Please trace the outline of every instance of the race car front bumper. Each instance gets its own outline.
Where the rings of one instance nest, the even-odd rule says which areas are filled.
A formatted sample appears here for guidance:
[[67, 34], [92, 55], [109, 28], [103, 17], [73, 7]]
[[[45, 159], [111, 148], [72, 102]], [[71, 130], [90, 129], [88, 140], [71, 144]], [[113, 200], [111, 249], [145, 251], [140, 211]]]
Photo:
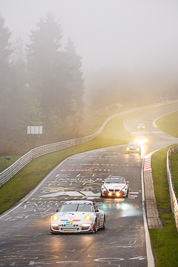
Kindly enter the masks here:
[[134, 149], [136, 150], [127, 149], [126, 151], [125, 149], [125, 154], [141, 154], [141, 150]]
[[88, 232], [92, 232], [93, 230], [93, 223], [74, 224], [71, 221], [68, 225], [68, 223], [64, 224], [51, 223], [50, 227], [50, 231], [53, 233], [71, 233]]
[[109, 197], [124, 197], [127, 195], [127, 191], [126, 194], [124, 191], [116, 190], [103, 190], [102, 192], [102, 196]]

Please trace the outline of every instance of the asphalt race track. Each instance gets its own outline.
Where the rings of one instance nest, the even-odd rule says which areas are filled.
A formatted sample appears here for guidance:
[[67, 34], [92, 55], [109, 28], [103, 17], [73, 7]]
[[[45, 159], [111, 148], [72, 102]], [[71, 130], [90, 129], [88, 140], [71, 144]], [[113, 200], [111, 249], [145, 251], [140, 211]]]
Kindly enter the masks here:
[[[158, 149], [178, 142], [176, 138], [169, 136], [155, 128], [153, 122], [157, 117], [178, 109], [178, 104], [172, 106], [164, 107], [160, 110], [143, 112], [142, 115], [132, 116], [125, 121], [125, 127], [134, 134], [138, 122], [143, 122], [146, 127], [146, 133], [149, 138], [149, 142], [144, 148], [141, 156], [137, 155], [124, 154], [125, 146], [120, 146], [100, 149], [75, 155], [67, 159], [56, 167], [43, 181], [38, 187], [12, 209], [0, 216], [0, 266], [75, 266], [99, 266], [133, 266], [137, 267], [142, 266], [147, 266], [146, 242], [143, 217], [141, 176], [142, 160], [145, 155]], [[104, 210], [106, 214], [106, 230], [100, 230], [95, 234], [73, 234], [51, 235], [49, 229], [50, 221], [50, 217], [63, 202], [72, 199], [95, 199], [98, 203], [99, 208]], [[110, 174], [124, 176], [130, 183], [130, 188], [128, 198], [101, 198], [100, 193], [101, 181]]]

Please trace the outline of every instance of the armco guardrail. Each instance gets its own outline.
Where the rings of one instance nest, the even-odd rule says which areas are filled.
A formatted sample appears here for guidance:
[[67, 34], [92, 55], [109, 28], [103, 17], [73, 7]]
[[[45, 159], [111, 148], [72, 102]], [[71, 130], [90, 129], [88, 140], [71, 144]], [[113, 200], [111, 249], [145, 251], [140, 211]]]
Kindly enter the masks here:
[[[161, 106], [168, 103], [156, 103], [158, 104], [149, 105], [142, 107], [122, 112], [112, 115], [106, 119], [106, 120], [98, 131], [88, 136], [69, 140], [55, 143], [49, 144], [35, 148], [31, 150], [20, 158], [10, 166], [2, 172], [0, 174], [0, 186], [6, 182], [10, 179], [19, 171], [31, 161], [35, 158], [39, 157], [46, 154], [58, 151], [77, 145], [84, 143], [91, 140], [100, 134], [108, 122], [112, 119], [119, 116], [129, 114], [134, 112], [156, 107]], [[168, 102], [171, 103], [176, 103], [178, 100], [173, 100], [175, 101]]]
[[169, 164], [170, 162], [170, 158], [172, 151], [177, 151], [178, 153], [178, 146], [176, 146], [171, 148], [170, 148], [167, 153], [167, 174], [169, 186], [170, 198], [171, 204], [171, 208], [174, 215], [177, 231], [178, 229], [178, 203], [175, 192], [174, 187], [173, 181], [172, 180], [172, 176]]

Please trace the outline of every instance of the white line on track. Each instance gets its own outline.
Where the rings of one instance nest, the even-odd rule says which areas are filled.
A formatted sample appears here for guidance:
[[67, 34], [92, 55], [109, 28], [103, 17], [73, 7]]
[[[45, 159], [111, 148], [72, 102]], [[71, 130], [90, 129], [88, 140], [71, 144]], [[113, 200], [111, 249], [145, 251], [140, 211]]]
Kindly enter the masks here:
[[153, 254], [152, 250], [150, 237], [148, 227], [146, 216], [145, 205], [145, 199], [144, 182], [143, 176], [144, 162], [144, 158], [142, 161], [141, 178], [142, 194], [142, 203], [143, 217], [144, 225], [145, 235], [146, 247], [147, 261], [148, 265], [146, 266], [150, 267], [154, 267], [155, 266]]

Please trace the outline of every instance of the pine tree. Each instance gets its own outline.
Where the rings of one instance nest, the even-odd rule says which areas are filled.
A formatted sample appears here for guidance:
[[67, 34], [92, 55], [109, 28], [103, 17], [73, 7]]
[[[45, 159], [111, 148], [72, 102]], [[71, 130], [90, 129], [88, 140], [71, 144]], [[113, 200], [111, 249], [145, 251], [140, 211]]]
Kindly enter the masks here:
[[10, 106], [9, 96], [11, 72], [10, 55], [11, 55], [13, 51], [11, 47], [11, 44], [9, 40], [11, 36], [11, 33], [7, 27], [5, 27], [5, 21], [1, 14], [0, 15], [0, 138], [1, 142], [3, 142], [2, 140], [5, 138], [8, 132], [8, 120], [10, 115], [9, 112], [9, 104]]
[[[82, 98], [83, 96], [83, 82], [81, 70], [81, 58], [76, 53], [72, 42], [70, 40], [68, 43], [65, 51], [62, 50], [62, 31], [59, 23], [55, 20], [55, 16], [49, 11], [44, 18], [41, 18], [37, 25], [37, 29], [32, 31], [30, 37], [31, 43], [27, 45], [27, 62], [29, 78], [29, 83], [32, 94], [41, 104], [42, 111], [45, 118], [45, 128], [48, 136], [52, 136], [48, 142], [56, 140], [58, 131], [59, 133], [58, 139], [61, 137], [61, 128], [58, 124], [62, 121], [64, 121], [67, 116], [72, 114], [78, 116], [78, 113], [81, 113], [83, 106]], [[75, 101], [76, 110], [75, 114], [72, 106]]]

